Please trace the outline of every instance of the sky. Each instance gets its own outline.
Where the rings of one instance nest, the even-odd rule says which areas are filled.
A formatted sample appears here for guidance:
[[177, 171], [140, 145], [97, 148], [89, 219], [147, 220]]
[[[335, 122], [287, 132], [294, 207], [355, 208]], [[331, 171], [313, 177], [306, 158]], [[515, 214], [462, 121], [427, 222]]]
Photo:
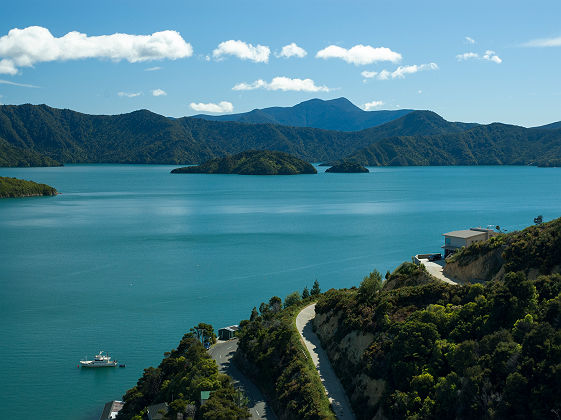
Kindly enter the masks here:
[[329, 99], [345, 97], [364, 110], [399, 109], [429, 109], [449, 120], [484, 123], [501, 122], [526, 126], [535, 126], [561, 120], [561, 0], [527, 2], [511, 0], [457, 2], [453, 1], [301, 0], [270, 1], [264, 0], [147, 1], [139, 0], [54, 1], [2, 0], [0, 19], [0, 104], [42, 104], [94, 114], [121, 114], [144, 108], [173, 118], [203, 113], [235, 113], [273, 106], [290, 106], [312, 98]]

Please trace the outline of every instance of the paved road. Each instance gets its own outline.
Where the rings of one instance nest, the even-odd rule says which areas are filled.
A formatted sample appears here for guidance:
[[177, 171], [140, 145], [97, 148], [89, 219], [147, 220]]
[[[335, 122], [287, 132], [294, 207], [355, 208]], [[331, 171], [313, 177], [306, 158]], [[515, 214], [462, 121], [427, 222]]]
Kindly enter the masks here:
[[458, 284], [458, 281], [456, 279], [448, 277], [443, 274], [443, 269], [445, 264], [446, 264], [445, 260], [439, 260], [432, 262], [427, 259], [419, 259], [420, 263], [423, 264], [429, 273], [430, 274], [440, 280], [450, 284]]
[[265, 419], [276, 420], [276, 416], [260, 391], [247, 377], [241, 373], [233, 363], [231, 359], [238, 346], [237, 339], [226, 341], [219, 341], [209, 349], [209, 353], [213, 359], [217, 362], [220, 371], [229, 375], [233, 378], [237, 387], [241, 388], [249, 400], [249, 408], [252, 419]]
[[335, 374], [325, 351], [321, 346], [319, 339], [312, 329], [312, 320], [315, 316], [315, 303], [304, 308], [298, 315], [296, 319], [296, 325], [299, 332], [317, 369], [325, 389], [334, 411], [338, 419], [355, 419], [350, 403], [339, 380]]

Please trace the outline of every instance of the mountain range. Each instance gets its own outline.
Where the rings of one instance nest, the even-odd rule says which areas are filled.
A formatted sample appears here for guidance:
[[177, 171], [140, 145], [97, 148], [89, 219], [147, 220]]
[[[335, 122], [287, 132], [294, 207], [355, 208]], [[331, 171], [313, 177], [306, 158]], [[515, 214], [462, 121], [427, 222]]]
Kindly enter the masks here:
[[144, 110], [118, 115], [92, 115], [41, 105], [0, 105], [0, 166], [49, 166], [67, 163], [127, 163], [192, 164], [248, 150], [274, 150], [289, 153], [311, 162], [333, 162], [346, 159], [366, 165], [438, 165], [531, 164], [553, 166], [561, 162], [561, 129], [555, 127], [555, 123], [542, 128], [529, 128], [495, 123], [487, 125], [447, 121], [432, 111], [411, 111], [386, 123], [358, 131], [348, 132], [264, 123], [254, 124], [238, 122], [211, 121], [193, 117], [172, 119]]
[[222, 115], [217, 116], [201, 114], [192, 117], [213, 121], [231, 121], [249, 123], [264, 123], [284, 125], [298, 127], [309, 127], [340, 131], [357, 131], [386, 123], [412, 112], [412, 109], [393, 110], [365, 111], [353, 104], [347, 98], [339, 98], [331, 100], [312, 99], [298, 104], [292, 107], [273, 107], [253, 110], [245, 113]]

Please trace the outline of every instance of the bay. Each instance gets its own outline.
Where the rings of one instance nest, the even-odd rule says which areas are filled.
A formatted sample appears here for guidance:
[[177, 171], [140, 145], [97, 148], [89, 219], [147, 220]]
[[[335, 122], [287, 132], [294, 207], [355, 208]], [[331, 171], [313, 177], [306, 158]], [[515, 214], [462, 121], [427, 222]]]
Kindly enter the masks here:
[[[274, 295], [283, 297], [318, 280], [322, 289], [352, 287], [375, 268], [384, 273], [419, 252], [439, 252], [444, 232], [476, 226], [498, 225], [510, 231], [527, 227], [539, 213], [547, 220], [561, 216], [561, 169], [525, 167], [431, 167], [371, 168], [371, 174], [326, 174], [321, 167], [318, 175], [264, 177], [228, 175], [170, 175], [171, 166], [149, 165], [69, 165], [59, 168], [0, 168], [0, 174], [51, 184], [61, 192], [60, 196], [0, 200], [0, 358], [4, 361], [0, 384], [3, 413], [8, 418], [97, 419], [105, 402], [120, 397], [133, 386], [145, 367], [158, 365], [164, 352], [174, 347], [186, 331], [198, 322], [212, 323], [216, 328], [237, 323], [250, 315], [251, 309]], [[78, 361], [103, 349], [128, 366], [123, 369], [86, 370], [77, 368]]]

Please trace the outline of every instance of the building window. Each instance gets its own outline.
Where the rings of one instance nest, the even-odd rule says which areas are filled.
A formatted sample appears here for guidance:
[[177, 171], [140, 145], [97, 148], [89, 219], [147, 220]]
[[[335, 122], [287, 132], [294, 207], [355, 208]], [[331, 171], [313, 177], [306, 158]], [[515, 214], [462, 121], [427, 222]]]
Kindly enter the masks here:
[[450, 238], [446, 237], [445, 239], [445, 243], [446, 245], [450, 245], [451, 241]]

